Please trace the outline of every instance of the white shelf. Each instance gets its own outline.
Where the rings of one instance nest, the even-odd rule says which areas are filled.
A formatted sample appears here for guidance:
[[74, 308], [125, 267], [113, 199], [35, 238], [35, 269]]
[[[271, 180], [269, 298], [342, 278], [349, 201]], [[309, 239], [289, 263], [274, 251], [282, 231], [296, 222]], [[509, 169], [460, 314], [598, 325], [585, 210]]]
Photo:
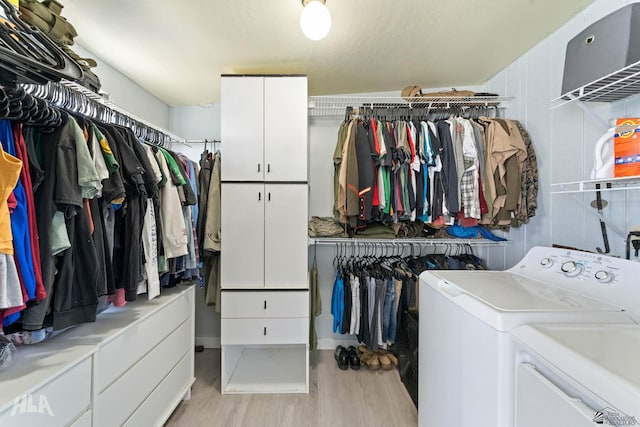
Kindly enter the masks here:
[[613, 102], [640, 93], [640, 61], [637, 62], [594, 81], [565, 94], [560, 97], [553, 100], [558, 103], [551, 108], [553, 109], [575, 101], [584, 101]]
[[512, 100], [514, 97], [486, 96], [446, 97], [416, 97], [412, 98], [392, 97], [368, 97], [346, 96], [309, 96], [308, 106], [309, 116], [344, 116], [346, 107], [352, 107], [356, 109], [362, 106], [373, 108], [407, 107], [412, 108], [439, 109], [453, 107], [498, 107], [501, 102]]
[[[227, 381], [222, 383], [223, 392], [227, 394], [278, 393], [308, 393], [308, 344], [298, 345], [230, 346], [224, 346], [223, 353], [224, 357], [223, 370], [232, 370]], [[223, 381], [225, 376], [223, 372]]]
[[[608, 191], [623, 191], [640, 189], [640, 176], [635, 176], [631, 177], [626, 177], [599, 179], [590, 180], [559, 183], [551, 184], [551, 194], [561, 194], [576, 193], [591, 192], [599, 190], [603, 192]], [[601, 188], [597, 190], [596, 185], [600, 184]], [[610, 184], [610, 188], [607, 188], [607, 184]]]

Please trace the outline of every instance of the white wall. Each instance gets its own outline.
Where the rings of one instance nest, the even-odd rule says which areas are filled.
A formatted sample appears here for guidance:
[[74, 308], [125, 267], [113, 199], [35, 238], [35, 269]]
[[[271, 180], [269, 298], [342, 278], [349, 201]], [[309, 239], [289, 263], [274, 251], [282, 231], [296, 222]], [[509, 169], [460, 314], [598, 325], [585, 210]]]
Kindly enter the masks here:
[[[552, 110], [552, 100], [560, 96], [563, 73], [566, 43], [587, 26], [632, 1], [623, 0], [596, 0], [593, 4], [489, 81], [486, 86], [486, 90], [514, 97], [506, 116], [521, 120], [531, 135], [537, 153], [540, 189], [537, 215], [529, 224], [510, 233], [511, 247], [506, 265], [514, 265], [531, 246], [558, 244], [594, 251], [596, 247], [604, 248], [598, 219], [592, 214], [596, 209], [582, 206], [578, 200], [569, 195], [550, 194], [550, 183], [568, 182], [588, 179], [593, 166], [594, 148], [596, 142], [606, 129], [592, 119], [575, 104], [565, 105]], [[610, 203], [604, 210], [613, 225], [626, 232], [632, 224], [640, 224], [639, 203], [636, 192], [605, 192], [602, 197]], [[589, 103], [589, 107], [608, 122], [620, 116], [640, 116], [640, 98], [635, 97], [615, 103]], [[624, 255], [624, 239], [609, 229], [608, 233], [613, 255]], [[578, 195], [581, 202], [588, 204], [596, 198], [592, 192]]]
[[[333, 155], [337, 140], [338, 127], [343, 118], [339, 117], [309, 117], [309, 155], [310, 159], [309, 170], [310, 193], [309, 210], [310, 216], [332, 216], [333, 198]], [[316, 327], [319, 348], [329, 349], [334, 348], [339, 344], [343, 345], [356, 342], [350, 335], [333, 334], [332, 330], [333, 318], [330, 312], [331, 297], [335, 272], [332, 263], [337, 251], [336, 245], [310, 245], [309, 250], [309, 261], [313, 260], [314, 254], [317, 258], [319, 287], [322, 303], [322, 314], [316, 318]], [[502, 269], [505, 265], [505, 255], [508, 247], [475, 248], [476, 254], [486, 260], [492, 269]], [[380, 96], [399, 96], [399, 92], [350, 94], [357, 97]], [[477, 91], [485, 90], [483, 87], [458, 87], [459, 90], [467, 89]], [[424, 93], [440, 90], [423, 88]]]
[[98, 57], [81, 46], [75, 44], [72, 48], [76, 53], [82, 57], [87, 57], [94, 58], [99, 65], [91, 70], [99, 77], [102, 85], [101, 90], [108, 93], [110, 97], [110, 101], [133, 114], [165, 130], [169, 130], [169, 107], [164, 103]]
[[[550, 194], [550, 183], [587, 179], [593, 162], [593, 146], [604, 129], [592, 123], [576, 105], [567, 105], [551, 111], [551, 100], [560, 95], [566, 43], [586, 26], [631, 1], [621, 0], [596, 0], [592, 5], [489, 81], [482, 89], [513, 97], [505, 116], [521, 120], [531, 135], [538, 159], [540, 189], [538, 199], [538, 212], [529, 224], [512, 230], [507, 237], [511, 241], [506, 251], [501, 249], [480, 250], [479, 255], [489, 259], [491, 264], [509, 266], [515, 264], [532, 246], [558, 243], [592, 250], [602, 244], [598, 220], [571, 197]], [[331, 161], [340, 118], [311, 118], [309, 124], [310, 164], [310, 215], [331, 216], [333, 167]], [[171, 131], [189, 139], [220, 138], [220, 111], [217, 105], [171, 108], [169, 122]], [[316, 321], [320, 347], [331, 348], [343, 337], [331, 333], [330, 301], [333, 276], [331, 261], [336, 253], [333, 246], [321, 246], [316, 249], [310, 247], [310, 261], [315, 253], [318, 260], [323, 313]], [[639, 202], [621, 192], [612, 192], [602, 196], [610, 202], [604, 213], [620, 228], [626, 231], [631, 224], [640, 224], [640, 216], [636, 214]], [[219, 344], [219, 318], [211, 307], [203, 306], [204, 295], [198, 294], [196, 336], [197, 342], [210, 346]], [[612, 104], [594, 105], [595, 110], [607, 119], [625, 115], [640, 115], [640, 100], [636, 98]], [[174, 143], [174, 148], [197, 160], [203, 147], [194, 143], [191, 147], [180, 147]], [[624, 255], [623, 240], [610, 231], [609, 235], [614, 255]], [[588, 204], [594, 197], [591, 193], [580, 198]], [[224, 140], [220, 148], [224, 154]]]
[[[340, 117], [309, 117], [309, 181], [310, 189], [309, 216], [331, 216], [333, 203], [333, 157]], [[336, 253], [336, 248], [332, 245], [309, 246], [309, 261], [317, 256], [320, 293], [323, 303], [323, 314], [316, 319], [316, 327], [320, 348], [334, 348], [339, 343], [355, 343], [351, 337], [332, 333], [332, 317], [330, 311], [330, 306], [334, 272], [332, 261]], [[220, 104], [213, 105], [171, 108], [171, 131], [188, 139], [220, 138]], [[196, 343], [210, 347], [219, 345], [220, 335], [220, 318], [212, 307], [205, 306], [202, 291], [198, 289], [196, 312]], [[506, 248], [478, 248], [476, 253], [488, 261], [493, 268], [504, 268]], [[203, 148], [203, 144], [194, 144], [190, 147], [173, 144], [175, 150], [185, 153], [191, 158], [197, 160]], [[398, 92], [358, 94], [353, 96], [399, 96]], [[460, 88], [481, 91], [481, 87]], [[221, 147], [224, 163], [224, 140]]]

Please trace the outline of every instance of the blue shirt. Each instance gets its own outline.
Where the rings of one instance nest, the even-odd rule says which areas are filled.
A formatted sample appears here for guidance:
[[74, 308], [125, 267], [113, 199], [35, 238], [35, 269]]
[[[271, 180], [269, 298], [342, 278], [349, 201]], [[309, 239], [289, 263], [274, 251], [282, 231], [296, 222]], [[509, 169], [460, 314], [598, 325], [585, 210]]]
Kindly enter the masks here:
[[331, 312], [333, 316], [334, 320], [333, 325], [333, 332], [341, 333], [342, 329], [342, 324], [344, 312], [344, 282], [341, 276], [339, 268], [336, 273], [332, 295]]

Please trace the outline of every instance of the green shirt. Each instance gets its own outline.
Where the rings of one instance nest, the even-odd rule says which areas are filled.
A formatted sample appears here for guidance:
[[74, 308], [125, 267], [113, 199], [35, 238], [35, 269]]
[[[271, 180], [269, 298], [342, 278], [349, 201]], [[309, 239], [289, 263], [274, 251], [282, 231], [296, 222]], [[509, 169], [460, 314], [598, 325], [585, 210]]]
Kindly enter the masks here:
[[102, 154], [106, 164], [109, 173], [113, 173], [119, 169], [119, 164], [114, 155], [107, 140], [106, 139], [97, 127], [98, 126], [93, 125], [93, 130], [95, 135], [99, 142]]

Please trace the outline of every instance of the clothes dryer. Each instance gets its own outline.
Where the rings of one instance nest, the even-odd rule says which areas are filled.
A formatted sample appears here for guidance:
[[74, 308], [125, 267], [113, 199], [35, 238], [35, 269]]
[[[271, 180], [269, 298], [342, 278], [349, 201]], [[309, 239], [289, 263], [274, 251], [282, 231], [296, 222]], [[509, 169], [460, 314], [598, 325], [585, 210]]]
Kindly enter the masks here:
[[533, 247], [517, 265], [505, 271], [425, 271], [420, 276], [419, 363], [419, 426], [424, 427], [448, 425], [464, 427], [468, 426], [509, 427], [515, 424], [515, 392], [516, 352], [511, 332], [519, 326], [527, 324], [552, 323], [635, 324], [634, 318], [624, 309], [633, 301], [640, 301], [640, 287], [634, 283], [640, 276], [640, 264], [627, 268], [627, 261], [601, 255], [555, 248]]

